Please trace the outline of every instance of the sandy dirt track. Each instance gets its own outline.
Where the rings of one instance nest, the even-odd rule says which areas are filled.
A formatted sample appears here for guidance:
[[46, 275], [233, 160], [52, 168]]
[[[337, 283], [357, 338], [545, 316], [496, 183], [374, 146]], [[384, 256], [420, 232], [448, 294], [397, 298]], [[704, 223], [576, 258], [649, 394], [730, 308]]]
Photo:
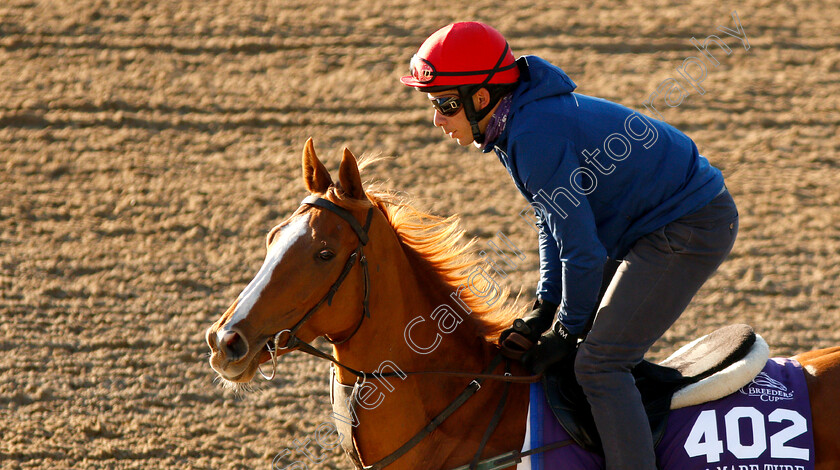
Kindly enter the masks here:
[[[467, 233], [485, 241], [501, 229], [527, 254], [529, 265], [509, 277], [509, 286], [529, 299], [536, 282], [536, 236], [517, 214], [526, 205], [495, 156], [457, 147], [431, 125], [432, 111], [420, 95], [397, 82], [424, 37], [454, 20], [477, 19], [492, 23], [507, 36], [516, 54], [539, 54], [564, 68], [583, 92], [637, 108], [688, 57], [698, 53], [688, 40], [719, 33], [718, 26], [734, 27], [731, 12], [736, 9], [751, 49], [730, 38], [732, 53], [707, 72], [704, 96], [693, 90], [679, 107], [662, 109], [664, 119], [689, 134], [712, 163], [722, 169], [741, 213], [741, 233], [732, 255], [649, 356], [657, 360], [694, 337], [735, 321], [754, 325], [778, 356], [840, 344], [840, 137], [840, 14], [836, 1], [743, 1], [725, 6], [709, 2], [643, 1], [620, 7], [611, 2], [452, 2], [341, 0], [136, 2], [115, 0], [3, 0], [0, 9], [0, 468], [269, 468], [274, 454], [311, 434], [328, 415], [327, 365], [301, 356], [287, 357], [282, 377], [241, 398], [214, 385], [202, 335], [256, 273], [264, 256], [264, 233], [293, 210], [305, 195], [300, 176], [300, 149], [310, 135], [328, 168], [336, 172], [341, 148], [389, 156], [362, 176], [412, 195], [417, 206], [441, 214], [460, 213]], [[336, 451], [323, 468], [352, 468]]]

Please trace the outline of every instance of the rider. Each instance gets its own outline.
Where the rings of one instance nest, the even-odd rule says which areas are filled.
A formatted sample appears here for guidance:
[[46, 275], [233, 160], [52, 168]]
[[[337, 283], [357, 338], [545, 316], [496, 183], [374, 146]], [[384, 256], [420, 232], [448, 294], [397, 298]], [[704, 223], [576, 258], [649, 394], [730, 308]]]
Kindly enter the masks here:
[[523, 363], [537, 374], [572, 353], [581, 338], [574, 364], [575, 375], [587, 396], [604, 448], [608, 469], [655, 470], [654, 446], [642, 402], [631, 372], [654, 342], [673, 324], [699, 289], [730, 252], [738, 230], [738, 212], [720, 171], [699, 154], [695, 143], [676, 128], [610, 101], [574, 93], [576, 85], [561, 69], [536, 56], [524, 56], [516, 60], [503, 36], [490, 26], [475, 21], [448, 25], [430, 35], [410, 61], [411, 74], [400, 79], [404, 84], [426, 93], [435, 109], [433, 123], [464, 147], [473, 143], [485, 153], [494, 151], [534, 210], [539, 224], [540, 278], [534, 310], [499, 337], [504, 350], [523, 349]]

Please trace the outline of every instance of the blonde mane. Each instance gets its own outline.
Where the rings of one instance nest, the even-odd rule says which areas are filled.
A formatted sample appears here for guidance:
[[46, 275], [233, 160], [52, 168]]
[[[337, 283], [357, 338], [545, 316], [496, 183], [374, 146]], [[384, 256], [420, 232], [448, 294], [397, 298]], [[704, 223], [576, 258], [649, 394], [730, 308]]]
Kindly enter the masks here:
[[[462, 241], [465, 231], [459, 227], [460, 218], [456, 215], [441, 217], [424, 212], [411, 205], [410, 200], [391, 191], [377, 188], [367, 188], [365, 192], [370, 202], [384, 213], [388, 221], [397, 234], [405, 249], [453, 293], [460, 286], [467, 286], [469, 273], [483, 260], [472, 254], [471, 249], [476, 242], [475, 238], [466, 242]], [[522, 317], [522, 309], [513, 302], [507, 302], [510, 290], [501, 286], [501, 305], [490, 307], [485, 300], [477, 296], [469, 289], [462, 289], [460, 298], [472, 312], [467, 318], [475, 324], [479, 335], [492, 342], [496, 340], [501, 331], [509, 327], [515, 319]], [[327, 192], [331, 198], [341, 201], [343, 206], [350, 207], [366, 204], [362, 201], [345, 198], [339, 187], [332, 186]], [[478, 290], [484, 291], [488, 284], [479, 276]], [[360, 169], [370, 164], [371, 158], [359, 162]]]

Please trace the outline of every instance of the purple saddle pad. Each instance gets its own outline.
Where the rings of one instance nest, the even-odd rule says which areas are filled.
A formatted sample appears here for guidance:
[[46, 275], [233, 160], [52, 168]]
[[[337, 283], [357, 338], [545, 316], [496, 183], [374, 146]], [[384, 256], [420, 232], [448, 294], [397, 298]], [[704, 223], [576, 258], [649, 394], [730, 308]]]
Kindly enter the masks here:
[[[656, 449], [659, 468], [663, 470], [814, 470], [813, 430], [810, 405], [804, 373], [800, 364], [792, 359], [769, 359], [760, 374], [737, 392], [724, 398], [703, 404], [672, 411], [668, 418], [665, 434]], [[553, 416], [540, 383], [531, 384], [528, 430], [523, 451], [571, 438]], [[603, 456], [588, 452], [573, 444], [552, 451], [531, 456], [518, 465], [517, 470], [597, 470], [605, 468]]]

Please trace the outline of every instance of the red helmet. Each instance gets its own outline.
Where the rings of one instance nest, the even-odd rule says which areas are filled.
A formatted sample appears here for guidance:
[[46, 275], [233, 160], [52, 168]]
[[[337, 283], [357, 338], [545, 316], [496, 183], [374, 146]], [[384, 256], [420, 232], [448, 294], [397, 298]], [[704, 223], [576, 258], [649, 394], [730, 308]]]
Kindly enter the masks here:
[[425, 91], [442, 90], [465, 85], [510, 84], [518, 81], [520, 74], [509, 46], [502, 34], [488, 25], [477, 22], [460, 22], [443, 27], [431, 35], [422, 45], [410, 62], [411, 74], [400, 79], [403, 84]]

